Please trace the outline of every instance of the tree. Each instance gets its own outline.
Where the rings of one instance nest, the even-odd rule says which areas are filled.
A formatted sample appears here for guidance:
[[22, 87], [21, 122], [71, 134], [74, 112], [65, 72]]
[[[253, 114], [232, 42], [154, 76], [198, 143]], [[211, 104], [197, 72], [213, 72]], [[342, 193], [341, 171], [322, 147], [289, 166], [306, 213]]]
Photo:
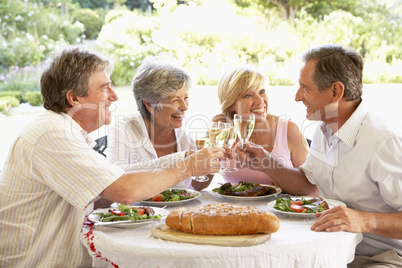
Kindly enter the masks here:
[[128, 9], [132, 10], [136, 9], [140, 9], [143, 11], [147, 11], [150, 6], [152, 9], [152, 3], [148, 0], [126, 0], [125, 5], [126, 5]]
[[98, 14], [94, 11], [86, 8], [87, 9], [80, 9], [74, 12], [73, 15], [73, 22], [78, 21], [82, 23], [83, 24], [85, 29], [84, 32], [86, 39], [95, 39], [98, 35], [101, 28], [101, 22]]
[[16, 0], [10, 1], [0, 1], [0, 16], [1, 20], [0, 29], [0, 64], [0, 73], [5, 72], [10, 68], [14, 66], [22, 67], [39, 65], [41, 61], [47, 57], [59, 44], [66, 43], [74, 44], [81, 41], [83, 31], [82, 24], [72, 24], [67, 18], [65, 11], [74, 8], [70, 0], [64, 0], [62, 4], [72, 7], [61, 11], [61, 3], [58, 7], [54, 1], [48, 0], [43, 4], [39, 1], [33, 3], [29, 1]]
[[270, 2], [280, 8], [284, 13], [284, 18], [288, 20], [294, 20], [297, 12], [300, 7], [308, 2], [309, 1], [301, 0], [270, 0]]
[[159, 15], [165, 15], [169, 14], [174, 10], [176, 9], [178, 4], [177, 1], [178, 0], [149, 0], [153, 3], [153, 7], [155, 8]]
[[81, 7], [81, 8], [96, 9], [103, 8], [101, 9], [108, 8], [110, 5], [108, 0], [73, 0], [73, 3], [79, 3]]
[[[321, 18], [335, 10], [339, 9], [355, 14], [354, 11], [361, 1], [357, 0], [234, 0], [235, 4], [241, 7], [248, 7], [258, 5], [268, 9], [275, 8], [282, 12], [284, 20], [293, 21], [297, 16], [298, 12], [302, 9], [315, 18]], [[363, 0], [366, 1], [377, 1], [375, 0]]]
[[121, 5], [125, 3], [127, 1], [125, 0], [108, 0], [108, 2], [112, 4], [114, 9], [119, 9]]

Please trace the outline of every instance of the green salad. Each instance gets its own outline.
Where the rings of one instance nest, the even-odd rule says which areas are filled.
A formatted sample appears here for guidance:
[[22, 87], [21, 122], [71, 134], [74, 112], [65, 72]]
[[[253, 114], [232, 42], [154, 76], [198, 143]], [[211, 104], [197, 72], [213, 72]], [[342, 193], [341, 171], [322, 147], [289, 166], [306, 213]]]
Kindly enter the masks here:
[[198, 194], [195, 192], [191, 192], [185, 189], [169, 189], [153, 197], [146, 200], [144, 201], [164, 202], [171, 202], [195, 198]]
[[231, 183], [226, 183], [221, 186], [217, 188], [213, 188], [215, 189], [211, 190], [220, 194], [223, 194], [228, 191], [231, 192], [242, 192], [260, 186], [258, 183], [254, 182], [248, 182], [240, 181], [239, 184], [235, 185], [237, 184], [232, 185]]
[[274, 206], [275, 209], [282, 211], [296, 213], [317, 213], [329, 209], [328, 203], [321, 198], [307, 197], [286, 197], [280, 198], [276, 195], [276, 202]]
[[128, 220], [137, 221], [147, 219], [161, 219], [163, 215], [154, 215], [154, 212], [152, 208], [148, 207], [132, 207], [128, 205], [125, 205], [119, 204], [117, 209], [109, 209], [109, 212], [105, 213], [94, 213], [94, 214], [99, 216], [99, 221], [102, 222], [119, 221]]

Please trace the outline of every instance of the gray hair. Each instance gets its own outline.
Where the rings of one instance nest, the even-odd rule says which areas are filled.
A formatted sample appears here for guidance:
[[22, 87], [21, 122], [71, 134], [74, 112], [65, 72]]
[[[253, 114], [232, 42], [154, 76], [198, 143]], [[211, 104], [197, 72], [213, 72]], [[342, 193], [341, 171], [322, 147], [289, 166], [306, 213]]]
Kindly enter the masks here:
[[304, 54], [303, 58], [304, 62], [312, 60], [317, 60], [317, 62], [314, 73], [313, 78], [318, 87], [318, 91], [323, 91], [330, 87], [335, 82], [340, 81], [344, 86], [344, 98], [348, 101], [353, 101], [361, 98], [363, 84], [362, 80], [363, 74], [363, 58], [356, 52], [345, 48], [340, 45], [331, 44], [311, 49]]
[[113, 65], [111, 61], [93, 52], [87, 51], [83, 46], [70, 46], [58, 52], [43, 73], [40, 80], [41, 92], [44, 104], [44, 108], [59, 113], [64, 112], [66, 108], [72, 107], [67, 100], [66, 95], [69, 90], [72, 90], [76, 96], [83, 97], [87, 96], [92, 76], [96, 72], [104, 70], [109, 74], [113, 71]]
[[185, 86], [188, 91], [190, 89], [192, 82], [190, 75], [182, 68], [175, 65], [171, 60], [167, 61], [162, 57], [153, 57], [155, 56], [146, 58], [138, 70], [132, 81], [132, 88], [135, 100], [136, 100], [138, 110], [144, 119], [151, 121], [151, 115], [144, 103], [145, 100], [154, 108], [160, 112], [162, 108], [159, 102], [163, 99], [168, 97]]

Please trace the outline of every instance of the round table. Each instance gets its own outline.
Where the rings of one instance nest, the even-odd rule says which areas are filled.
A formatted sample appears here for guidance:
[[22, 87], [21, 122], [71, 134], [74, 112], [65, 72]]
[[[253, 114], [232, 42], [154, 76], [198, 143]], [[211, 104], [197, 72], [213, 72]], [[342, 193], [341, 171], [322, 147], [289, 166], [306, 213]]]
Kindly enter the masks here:
[[[290, 217], [282, 214], [277, 214], [280, 221], [280, 228], [278, 232], [272, 234], [270, 239], [262, 244], [245, 247], [236, 247], [205, 245], [175, 242], [155, 238], [151, 234], [151, 228], [164, 223], [164, 220], [130, 228], [121, 228], [100, 226], [84, 227], [80, 239], [92, 257], [94, 267], [192, 267], [292, 267], [318, 267], [333, 268], [344, 267], [354, 259], [355, 247], [362, 239], [362, 234], [343, 232], [315, 232], [310, 230], [310, 226], [314, 222], [314, 218], [310, 219]], [[217, 195], [210, 190], [215, 186], [210, 186], [207, 190], [203, 190], [200, 198], [188, 202], [183, 206], [188, 207], [199, 206], [208, 203], [225, 202], [229, 201]], [[263, 201], [241, 202], [237, 201], [231, 202], [240, 205], [251, 205], [268, 211], [267, 203], [275, 198], [261, 200]], [[172, 211], [177, 206], [167, 206], [167, 210]], [[142, 203], [135, 203], [136, 206]]]

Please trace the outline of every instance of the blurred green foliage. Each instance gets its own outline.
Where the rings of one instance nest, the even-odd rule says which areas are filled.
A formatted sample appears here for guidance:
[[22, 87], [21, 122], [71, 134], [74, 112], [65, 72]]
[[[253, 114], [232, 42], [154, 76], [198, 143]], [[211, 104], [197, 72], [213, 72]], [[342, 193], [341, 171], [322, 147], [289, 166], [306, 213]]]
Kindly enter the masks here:
[[[33, 106], [42, 106], [43, 104], [43, 100], [40, 91], [27, 91], [23, 92], [19, 91], [0, 91], [0, 102], [6, 102], [6, 106], [7, 108], [10, 104], [12, 107], [17, 107], [22, 103], [28, 103]], [[5, 110], [1, 111], [0, 112], [4, 112]]]
[[108, 55], [114, 60], [115, 68], [111, 78], [114, 85], [123, 86], [129, 85], [138, 67], [146, 56], [162, 53], [172, 54], [192, 74], [199, 85], [216, 85], [222, 75], [227, 69], [240, 64], [253, 64], [268, 76], [272, 85], [296, 85], [299, 68], [299, 59], [303, 52], [314, 46], [331, 43], [336, 43], [353, 48], [363, 55], [365, 62], [364, 83], [401, 83], [402, 49], [400, 42], [402, 36], [400, 0], [381, 1], [369, 0], [287, 0], [276, 1], [256, 0], [192, 0], [184, 1], [168, 0], [108, 0], [97, 1], [91, 0], [38, 0], [34, 1], [16, 0], [1, 0], [0, 5], [0, 91], [39, 91], [38, 84], [39, 75], [12, 75], [16, 68], [41, 66], [54, 50], [67, 44], [84, 44], [84, 38], [96, 38], [96, 45], [98, 50]]
[[[49, 55], [56, 48], [67, 43], [71, 44], [80, 43], [82, 40], [84, 28], [82, 23], [74, 23], [68, 18], [68, 14], [63, 13], [61, 7], [58, 8], [57, 3], [53, 3], [51, 0], [42, 2], [38, 1], [2, 0], [0, 4], [0, 73], [7, 73], [9, 69], [16, 66], [22, 67], [40, 65]], [[78, 6], [70, 5], [70, 11], [74, 10]]]
[[77, 9], [73, 14], [73, 22], [74, 22], [78, 21], [84, 25], [84, 34], [86, 39], [95, 39], [97, 36], [101, 28], [103, 22], [101, 20], [99, 15], [94, 11], [90, 9]]
[[24, 94], [20, 91], [0, 91], [0, 98], [3, 97], [12, 97], [16, 98], [20, 103], [22, 100], [22, 96]]
[[11, 81], [7, 83], [1, 84], [0, 85], [0, 93], [3, 92], [19, 92], [21, 93], [29, 91], [39, 91], [39, 86], [38, 81], [33, 80], [31, 81], [22, 80], [16, 79], [11, 79]]
[[24, 101], [28, 102], [30, 105], [35, 106], [39, 106], [43, 105], [43, 101], [42, 96], [40, 91], [29, 91], [24, 94]]
[[11, 96], [3, 96], [5, 97], [0, 97], [0, 113], [4, 113], [7, 114], [8, 110], [13, 107], [17, 107], [20, 105], [20, 101], [16, 98]]
[[111, 7], [110, 2], [109, 0], [73, 0], [73, 3], [79, 3], [82, 8], [88, 9], [92, 9], [107, 8]]
[[[237, 64], [252, 64], [264, 71], [270, 79], [271, 85], [292, 85], [297, 83], [299, 59], [303, 52], [314, 46], [331, 43], [336, 43], [353, 48], [363, 55], [365, 60], [365, 83], [402, 83], [401, 77], [397, 71], [401, 66], [402, 47], [400, 45], [402, 31], [400, 17], [387, 17], [385, 11], [358, 16], [362, 11], [351, 13], [340, 8], [318, 18], [307, 12], [308, 8], [299, 8], [295, 21], [284, 20], [280, 10], [263, 8], [252, 4], [242, 8], [227, 1], [214, 1], [200, 5], [176, 6], [171, 2], [153, 0], [158, 15], [149, 15], [126, 11], [106, 22], [97, 41], [99, 49], [114, 58], [116, 66], [112, 79], [113, 83], [120, 86], [128, 85], [145, 56], [166, 52], [175, 56], [195, 77], [199, 85], [216, 85], [224, 71]], [[332, 3], [340, 6], [342, 1]], [[344, 0], [343, 4], [353, 2]], [[325, 6], [325, 10], [329, 10], [330, 6]], [[377, 70], [381, 65], [381, 71]]]

